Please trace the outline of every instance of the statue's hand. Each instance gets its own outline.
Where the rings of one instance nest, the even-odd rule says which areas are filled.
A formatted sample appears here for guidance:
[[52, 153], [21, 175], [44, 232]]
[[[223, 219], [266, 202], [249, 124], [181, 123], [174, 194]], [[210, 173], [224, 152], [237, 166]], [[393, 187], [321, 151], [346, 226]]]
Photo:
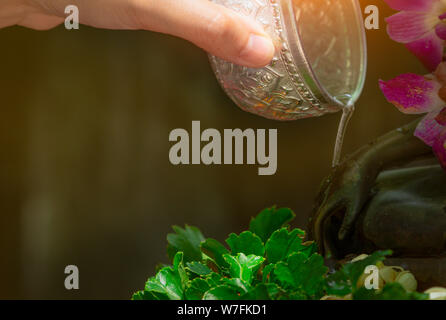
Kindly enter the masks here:
[[414, 136], [414, 131], [419, 123], [419, 119], [403, 127], [396, 129], [378, 138], [371, 143], [360, 148], [342, 163], [334, 169], [331, 175], [324, 182], [315, 207], [310, 230], [313, 239], [321, 245], [322, 250], [330, 246], [330, 240], [344, 240], [343, 246], [349, 242], [348, 236], [365, 203], [370, 196], [370, 192], [380, 171], [387, 167], [391, 167], [423, 155], [432, 155], [432, 150], [419, 139]]
[[330, 176], [324, 180], [316, 205], [312, 220], [312, 232], [315, 239], [320, 245], [324, 245], [324, 234], [323, 230], [326, 219], [337, 213], [343, 213], [342, 225], [339, 230], [338, 235], [339, 240], [344, 240], [351, 230], [354, 223], [369, 195], [369, 192], [375, 180], [376, 175], [369, 172], [369, 167], [363, 160], [353, 157], [345, 161], [335, 168]]

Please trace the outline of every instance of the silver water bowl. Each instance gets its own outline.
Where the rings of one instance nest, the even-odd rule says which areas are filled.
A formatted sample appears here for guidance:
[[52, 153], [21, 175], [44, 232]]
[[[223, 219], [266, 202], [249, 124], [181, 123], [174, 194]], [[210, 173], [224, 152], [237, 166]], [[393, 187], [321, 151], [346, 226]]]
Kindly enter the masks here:
[[273, 60], [268, 66], [258, 69], [243, 67], [225, 61], [214, 56], [210, 57], [211, 64], [218, 80], [229, 97], [243, 110], [268, 118], [278, 120], [293, 120], [318, 116], [338, 111], [355, 103], [362, 91], [365, 78], [367, 57], [364, 24], [358, 0], [212, 0], [216, 3], [234, 10], [240, 14], [251, 17], [261, 24], [273, 40], [276, 50]]

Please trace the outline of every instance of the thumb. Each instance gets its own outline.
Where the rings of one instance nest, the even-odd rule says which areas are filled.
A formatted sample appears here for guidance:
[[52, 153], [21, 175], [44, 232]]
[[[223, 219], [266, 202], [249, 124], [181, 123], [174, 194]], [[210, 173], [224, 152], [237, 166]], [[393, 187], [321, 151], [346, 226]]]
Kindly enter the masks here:
[[141, 1], [142, 10], [136, 10], [144, 14], [140, 18], [144, 29], [170, 34], [188, 40], [212, 54], [233, 63], [250, 67], [262, 67], [268, 64], [273, 57], [275, 49], [272, 41], [265, 32], [262, 27], [253, 20], [243, 17], [231, 10], [206, 0], [157, 0], [155, 5], [147, 5], [151, 1]]

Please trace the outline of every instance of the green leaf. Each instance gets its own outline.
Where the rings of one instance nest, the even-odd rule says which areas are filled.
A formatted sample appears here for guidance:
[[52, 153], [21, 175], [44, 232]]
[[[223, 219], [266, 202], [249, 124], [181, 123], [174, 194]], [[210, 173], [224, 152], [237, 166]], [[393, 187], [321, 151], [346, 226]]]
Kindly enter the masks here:
[[278, 209], [276, 207], [272, 207], [263, 210], [257, 217], [251, 219], [250, 226], [249, 230], [261, 238], [261, 240], [265, 243], [274, 231], [282, 227], [289, 222], [294, 219], [295, 215], [291, 209], [286, 208], [282, 208]]
[[156, 277], [153, 277], [148, 280], [145, 287], [145, 291], [147, 291], [153, 294], [159, 294], [166, 295], [168, 299], [173, 300], [179, 300], [183, 299], [184, 294], [184, 290], [189, 280], [183, 265], [183, 252], [179, 252], [175, 255], [173, 263], [173, 267], [167, 267], [163, 268], [157, 273]]
[[340, 270], [328, 275], [325, 282], [326, 290], [328, 295], [333, 295], [342, 297], [352, 292], [352, 285], [349, 279], [342, 270]]
[[264, 256], [265, 250], [262, 240], [256, 235], [249, 231], [246, 231], [237, 236], [235, 233], [230, 234], [230, 235], [226, 242], [231, 249], [232, 255], [235, 255], [239, 253], [243, 253], [246, 255], [250, 255], [252, 254], [258, 256]]
[[277, 277], [286, 287], [295, 291], [302, 291], [311, 296], [319, 293], [322, 287], [324, 280], [324, 275], [327, 273], [328, 269], [324, 264], [322, 256], [314, 253], [309, 259], [303, 253], [295, 253], [288, 258], [287, 263], [280, 262], [276, 267], [274, 273]]
[[175, 233], [168, 234], [167, 238], [168, 244], [168, 253], [170, 260], [174, 257], [177, 252], [184, 252], [184, 262], [198, 261], [202, 261], [202, 253], [200, 249], [200, 245], [205, 239], [199, 229], [195, 227], [187, 226], [186, 225], [184, 229], [180, 227], [174, 225], [173, 229]]
[[268, 292], [268, 294], [272, 300], [278, 300], [282, 298], [282, 297], [286, 295], [286, 292], [280, 287], [275, 283], [267, 283], [269, 284], [264, 284]]
[[388, 250], [386, 251], [378, 251], [366, 257], [365, 259], [353, 262], [350, 262], [344, 265], [342, 269], [346, 276], [350, 279], [353, 289], [355, 288], [358, 281], [364, 272], [365, 268], [370, 265], [375, 265], [379, 262], [384, 260], [386, 256], [392, 255], [392, 251]]
[[[139, 292], [135, 292], [132, 297], [132, 300], [161, 300], [161, 299], [156, 297], [153, 293], [146, 291], [137, 291]], [[165, 299], [167, 299], [166, 295], [165, 297], [164, 295]]]
[[398, 283], [387, 283], [382, 290], [369, 290], [364, 287], [357, 290], [353, 295], [353, 300], [424, 300], [428, 299], [428, 295], [415, 292], [408, 292]]
[[[256, 286], [250, 290], [246, 294], [242, 296], [241, 300], [272, 300], [271, 295], [270, 297], [268, 286], [265, 284], [261, 283]], [[277, 287], [274, 283], [273, 285]]]
[[274, 271], [274, 275], [276, 276], [280, 283], [281, 283], [287, 288], [296, 288], [299, 286], [296, 283], [291, 270], [285, 262], [280, 262], [275, 266]]
[[179, 300], [183, 299], [183, 293], [182, 282], [179, 274], [169, 267], [167, 267], [158, 272], [157, 277], [150, 278], [147, 282], [145, 287], [145, 291], [156, 293], [164, 294], [171, 300]]
[[207, 238], [204, 242], [201, 243], [201, 250], [208, 256], [215, 261], [215, 262], [218, 266], [219, 267], [225, 269], [229, 267], [229, 266], [223, 257], [223, 255], [228, 254], [229, 252], [226, 248], [226, 247], [216, 240], [211, 238]]
[[306, 257], [310, 257], [312, 254], [317, 253], [318, 249], [318, 248], [317, 244], [313, 241], [308, 241], [302, 244], [303, 246], [300, 250], [300, 252], [306, 255]]
[[241, 292], [237, 291], [233, 286], [225, 285], [221, 285], [214, 288], [212, 288], [204, 294], [203, 299], [204, 300], [239, 300], [240, 298]]
[[251, 288], [248, 293], [242, 296], [241, 300], [279, 300], [285, 298], [287, 294], [284, 290], [274, 283], [270, 283], [266, 284], [264, 283], [260, 283]]
[[246, 294], [241, 297], [241, 300], [278, 300], [282, 299], [286, 296], [286, 292], [275, 283], [260, 283], [253, 287]]
[[187, 289], [186, 287], [185, 295], [187, 300], [201, 300], [206, 292], [212, 287], [209, 284], [206, 280], [200, 278], [196, 278], [189, 283]]
[[289, 299], [292, 300], [308, 300], [308, 296], [304, 293], [300, 291], [296, 291], [298, 292], [293, 292], [289, 294]]
[[262, 281], [265, 283], [269, 282], [271, 277], [271, 273], [274, 269], [276, 266], [276, 265], [271, 263], [271, 264], [266, 265], [262, 271]]
[[183, 290], [186, 286], [186, 285], [189, 280], [188, 276], [183, 263], [184, 256], [183, 252], [179, 252], [175, 255], [173, 263], [173, 270], [179, 275], [181, 282], [181, 283]]
[[332, 295], [340, 296], [344, 296], [353, 292], [357, 291], [357, 284], [364, 271], [367, 266], [371, 265], [375, 265], [379, 262], [384, 260], [386, 256], [390, 255], [392, 251], [378, 251], [362, 260], [347, 263], [339, 270], [327, 276], [325, 283], [327, 294]]
[[233, 278], [238, 278], [250, 284], [254, 278], [255, 272], [265, 260], [263, 257], [252, 255], [247, 256], [242, 253], [240, 253], [235, 257], [225, 253], [224, 258], [228, 263], [230, 275]]
[[213, 287], [218, 286], [223, 284], [222, 276], [220, 274], [213, 272], [211, 274], [206, 277], [206, 280], [210, 286], [211, 287]]
[[[286, 226], [295, 216], [291, 209], [273, 207], [262, 211], [256, 218], [251, 219], [250, 230], [238, 234], [230, 234], [226, 241], [231, 250], [227, 249], [223, 244], [213, 239], [205, 239], [198, 228], [187, 226], [183, 229], [179, 227], [173, 227], [174, 233], [168, 235], [168, 254], [172, 261], [172, 266], [162, 266], [158, 269], [155, 277], [151, 277], [146, 283], [144, 290], [133, 293], [132, 300], [174, 300], [183, 299], [190, 300], [211, 299], [238, 300], [242, 299], [257, 300], [289, 300], [318, 299], [326, 294], [340, 297], [351, 294], [354, 299], [384, 300], [397, 299], [428, 299], [426, 294], [406, 292], [402, 286], [396, 283], [388, 284], [381, 290], [368, 290], [363, 287], [358, 288], [357, 283], [367, 266], [376, 264], [384, 259], [392, 251], [378, 251], [362, 260], [345, 264], [337, 272], [327, 275], [328, 268], [324, 264], [324, 259], [317, 253], [318, 245], [313, 242], [303, 242], [305, 232], [299, 229], [289, 230]], [[269, 264], [263, 265], [267, 257]]]
[[243, 294], [247, 293], [250, 286], [248, 283], [243, 280], [239, 278], [235, 278], [227, 279], [229, 278], [224, 278], [222, 279], [223, 283], [235, 288], [237, 291], [242, 293]]
[[307, 294], [312, 295], [316, 294], [320, 289], [323, 282], [328, 269], [324, 264], [324, 260], [322, 256], [318, 254], [311, 255], [308, 259], [304, 261], [304, 265], [298, 265], [301, 261], [300, 256], [307, 257], [303, 254], [299, 253], [289, 257], [288, 264], [293, 272], [296, 280], [300, 282], [302, 287]]
[[286, 228], [282, 228], [282, 229], [275, 231], [269, 239], [266, 244], [266, 252], [269, 263], [275, 263], [286, 260], [287, 257], [293, 253], [299, 252], [302, 249], [307, 248], [302, 245], [302, 238], [301, 238], [304, 233], [302, 230], [296, 229], [290, 232]]
[[205, 265], [199, 262], [193, 261], [195, 262], [188, 262], [187, 265], [188, 270], [200, 276], [208, 275], [209, 274], [213, 271]]

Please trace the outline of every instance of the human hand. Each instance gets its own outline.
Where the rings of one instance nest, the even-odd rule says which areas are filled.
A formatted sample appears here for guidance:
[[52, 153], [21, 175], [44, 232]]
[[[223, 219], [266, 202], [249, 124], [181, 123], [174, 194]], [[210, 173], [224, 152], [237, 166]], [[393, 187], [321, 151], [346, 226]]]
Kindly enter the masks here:
[[237, 64], [252, 67], [263, 67], [271, 61], [275, 49], [271, 40], [260, 25], [222, 6], [212, 3], [208, 0], [62, 0], [1, 0], [0, 5], [0, 28], [16, 24], [33, 29], [42, 30], [50, 29], [62, 23], [66, 17], [65, 8], [69, 5], [76, 5], [79, 9], [80, 23], [98, 28], [136, 30], [148, 30], [177, 36], [188, 40], [212, 54]]

